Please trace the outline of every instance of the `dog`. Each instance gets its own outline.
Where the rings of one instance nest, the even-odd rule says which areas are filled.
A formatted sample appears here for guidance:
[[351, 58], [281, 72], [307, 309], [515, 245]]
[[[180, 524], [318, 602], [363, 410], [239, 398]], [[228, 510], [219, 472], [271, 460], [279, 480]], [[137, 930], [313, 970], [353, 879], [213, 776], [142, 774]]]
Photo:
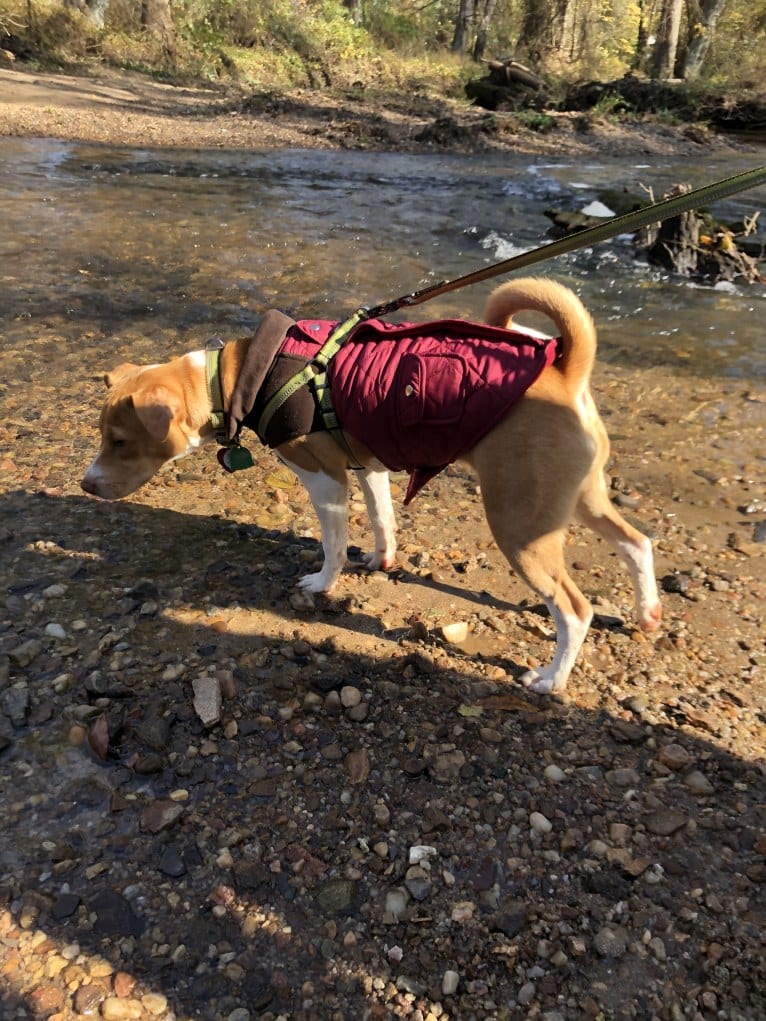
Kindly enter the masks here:
[[[625, 521], [609, 499], [603, 470], [609, 454], [609, 440], [589, 388], [596, 352], [596, 330], [589, 314], [573, 291], [549, 279], [527, 278], [501, 285], [488, 298], [483, 319], [489, 329], [512, 330], [513, 316], [526, 309], [545, 314], [555, 324], [559, 334], [556, 359], [546, 361], [524, 394], [458, 459], [468, 463], [478, 476], [486, 517], [495, 541], [511, 566], [544, 601], [556, 626], [556, 644], [552, 662], [525, 672], [520, 681], [539, 694], [563, 691], [590, 626], [593, 609], [565, 569], [564, 540], [570, 523], [577, 518], [604, 539], [626, 564], [632, 579], [639, 625], [648, 632], [659, 628], [662, 615], [654, 571], [651, 541]], [[206, 353], [198, 350], [165, 363], [143, 367], [124, 363], [104, 378], [109, 389], [100, 417], [101, 446], [80, 484], [87, 493], [106, 499], [125, 498], [149, 480], [163, 465], [215, 440], [214, 399], [206, 377]], [[324, 561], [320, 570], [301, 578], [299, 585], [311, 593], [329, 593], [337, 582], [347, 558], [349, 470], [355, 471], [366, 502], [376, 545], [365, 561], [370, 570], [388, 570], [394, 565], [396, 526], [386, 467], [346, 423], [340, 433], [321, 429], [274, 444], [278, 455], [305, 485], [320, 523]], [[220, 391], [225, 411], [230, 406], [245, 355], [246, 341], [231, 341], [222, 348], [220, 366]]]

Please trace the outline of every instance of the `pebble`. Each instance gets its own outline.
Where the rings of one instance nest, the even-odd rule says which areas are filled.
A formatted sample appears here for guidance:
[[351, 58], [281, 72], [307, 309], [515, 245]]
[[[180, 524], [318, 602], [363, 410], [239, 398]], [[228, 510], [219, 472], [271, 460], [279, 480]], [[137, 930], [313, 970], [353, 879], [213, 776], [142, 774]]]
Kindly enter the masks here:
[[674, 809], [665, 808], [661, 808], [652, 812], [646, 817], [645, 822], [646, 827], [651, 833], [663, 836], [667, 836], [672, 834], [683, 827], [687, 821], [687, 817], [682, 813]]
[[704, 796], [713, 794], [715, 790], [713, 785], [701, 771], [697, 770], [692, 770], [684, 776], [683, 781], [684, 785], [696, 795]]
[[30, 706], [30, 698], [29, 687], [26, 681], [17, 681], [0, 694], [0, 710], [8, 717], [15, 728], [20, 728], [25, 725]]
[[668, 768], [674, 771], [684, 769], [691, 762], [691, 756], [687, 749], [680, 745], [674, 743], [670, 743], [660, 748], [657, 756], [659, 761]]
[[184, 810], [183, 805], [168, 798], [155, 800], [147, 806], [141, 814], [140, 823], [140, 828], [154, 834], [162, 832], [174, 825], [183, 814]]
[[58, 639], [65, 639], [67, 635], [66, 631], [60, 623], [55, 622], [51, 622], [46, 625], [45, 630], [46, 636]]
[[398, 919], [406, 909], [409, 898], [404, 890], [400, 889], [395, 889], [387, 892], [385, 898], [385, 912]]
[[42, 643], [38, 640], [32, 639], [10, 650], [8, 654], [10, 661], [16, 665], [23, 668], [29, 666], [33, 660], [37, 658], [42, 651]]
[[415, 901], [425, 901], [431, 894], [433, 887], [430, 874], [420, 866], [415, 865], [409, 868], [406, 873], [404, 885], [408, 892]]
[[98, 1013], [101, 1004], [106, 997], [106, 991], [103, 986], [97, 983], [91, 983], [79, 986], [75, 993], [73, 1000], [74, 1013], [89, 1017]]
[[469, 628], [467, 622], [456, 622], [441, 626], [440, 631], [443, 637], [449, 642], [455, 644], [459, 644], [465, 642], [468, 636]]
[[[251, 1021], [252, 1014], [246, 1007], [238, 1007], [229, 1013], [226, 1021]], [[307, 990], [307, 994], [311, 996], [311, 990]]]
[[529, 1006], [535, 998], [536, 992], [536, 986], [534, 982], [526, 982], [520, 988], [517, 995], [517, 1000], [521, 1006]]
[[565, 778], [565, 773], [560, 767], [554, 764], [549, 764], [544, 771], [545, 778], [556, 783], [563, 781]]
[[446, 970], [443, 975], [441, 987], [442, 994], [446, 996], [453, 996], [458, 990], [460, 978], [458, 973], [453, 970]]
[[605, 926], [598, 931], [594, 938], [594, 946], [598, 954], [603, 957], [614, 957], [618, 958], [624, 955], [629, 942], [629, 936], [625, 929], [621, 927], [615, 927]]
[[194, 694], [194, 709], [203, 725], [209, 728], [214, 726], [221, 720], [222, 694], [219, 679], [205, 675], [197, 678], [192, 683]]
[[101, 1014], [104, 1021], [138, 1021], [142, 1016], [142, 1006], [140, 1002], [131, 998], [109, 997], [103, 1001], [101, 1008]]
[[529, 819], [530, 825], [533, 831], [543, 835], [550, 833], [553, 827], [553, 825], [548, 818], [541, 813], [537, 812], [531, 812]]
[[351, 709], [359, 705], [362, 700], [362, 692], [355, 686], [346, 685], [341, 688], [340, 695], [341, 704], [347, 709]]
[[438, 854], [436, 847], [429, 845], [415, 845], [409, 848], [408, 860], [411, 865], [418, 864], [437, 856]]
[[357, 786], [365, 783], [370, 775], [371, 765], [370, 755], [367, 749], [363, 747], [350, 752], [345, 756], [344, 763], [344, 768], [349, 778], [349, 782], [353, 785]]

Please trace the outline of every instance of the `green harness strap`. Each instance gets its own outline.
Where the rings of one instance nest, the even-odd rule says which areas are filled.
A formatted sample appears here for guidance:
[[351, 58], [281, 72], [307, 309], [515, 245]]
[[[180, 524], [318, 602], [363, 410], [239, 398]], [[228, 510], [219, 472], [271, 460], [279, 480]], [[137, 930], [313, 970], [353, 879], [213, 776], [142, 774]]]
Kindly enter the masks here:
[[[345, 451], [350, 455], [350, 451], [342, 436], [341, 427], [333, 408], [327, 374], [327, 366], [356, 327], [370, 316], [370, 310], [361, 306], [352, 316], [337, 326], [311, 361], [298, 373], [286, 382], [268, 401], [262, 412], [257, 425], [257, 434], [265, 442], [266, 431], [273, 416], [280, 407], [304, 385], [311, 383], [316, 393], [325, 428], [334, 433], [336, 438], [340, 438]], [[353, 467], [359, 468], [355, 461], [352, 456]]]

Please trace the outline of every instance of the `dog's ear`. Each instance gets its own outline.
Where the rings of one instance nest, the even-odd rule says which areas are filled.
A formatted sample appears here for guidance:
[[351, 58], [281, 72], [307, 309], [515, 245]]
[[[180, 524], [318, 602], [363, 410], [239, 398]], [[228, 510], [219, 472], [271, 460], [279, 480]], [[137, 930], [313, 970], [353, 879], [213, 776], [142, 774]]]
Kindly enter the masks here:
[[132, 363], [123, 363], [110, 372], [105, 374], [103, 380], [107, 388], [111, 388], [128, 374], [141, 367]]
[[157, 440], [166, 440], [171, 424], [180, 414], [182, 405], [179, 396], [165, 386], [156, 386], [134, 394], [132, 399], [135, 412], [141, 423], [150, 435]]

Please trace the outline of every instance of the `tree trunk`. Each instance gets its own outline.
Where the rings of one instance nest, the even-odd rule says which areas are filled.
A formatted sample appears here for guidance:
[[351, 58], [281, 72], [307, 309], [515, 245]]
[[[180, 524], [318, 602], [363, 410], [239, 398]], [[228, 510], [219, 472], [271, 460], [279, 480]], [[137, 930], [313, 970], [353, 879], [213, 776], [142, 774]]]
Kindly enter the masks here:
[[476, 6], [475, 0], [460, 0], [459, 10], [456, 18], [454, 35], [451, 50], [455, 53], [463, 54], [467, 52], [469, 48], [470, 33], [475, 20]]
[[663, 0], [658, 31], [658, 37], [652, 61], [652, 78], [667, 79], [673, 76], [679, 39], [681, 19], [683, 7], [683, 0]]
[[105, 22], [105, 17], [107, 9], [109, 5], [109, 0], [65, 0], [64, 6], [72, 8], [81, 11], [96, 28], [103, 29]]
[[718, 20], [723, 11], [727, 0], [703, 0], [699, 6], [696, 2], [689, 6], [689, 30], [687, 44], [685, 50], [681, 55], [681, 76], [686, 80], [696, 79], [699, 75], [706, 56], [713, 39]]
[[558, 51], [561, 47], [568, 7], [571, 0], [551, 0], [547, 3], [542, 3], [538, 0], [527, 0], [519, 40], [519, 49], [528, 54], [533, 63], [539, 63], [544, 54]]
[[172, 46], [173, 34], [173, 26], [169, 0], [142, 0], [141, 13], [141, 21], [143, 29], [149, 34], [158, 37], [168, 49]]
[[344, 6], [349, 12], [353, 23], [357, 26], [362, 26], [364, 21], [363, 0], [343, 0]]
[[480, 15], [476, 38], [473, 49], [473, 58], [477, 63], [481, 60], [484, 54], [486, 47], [490, 24], [495, 10], [497, 0], [483, 0], [483, 4]]

